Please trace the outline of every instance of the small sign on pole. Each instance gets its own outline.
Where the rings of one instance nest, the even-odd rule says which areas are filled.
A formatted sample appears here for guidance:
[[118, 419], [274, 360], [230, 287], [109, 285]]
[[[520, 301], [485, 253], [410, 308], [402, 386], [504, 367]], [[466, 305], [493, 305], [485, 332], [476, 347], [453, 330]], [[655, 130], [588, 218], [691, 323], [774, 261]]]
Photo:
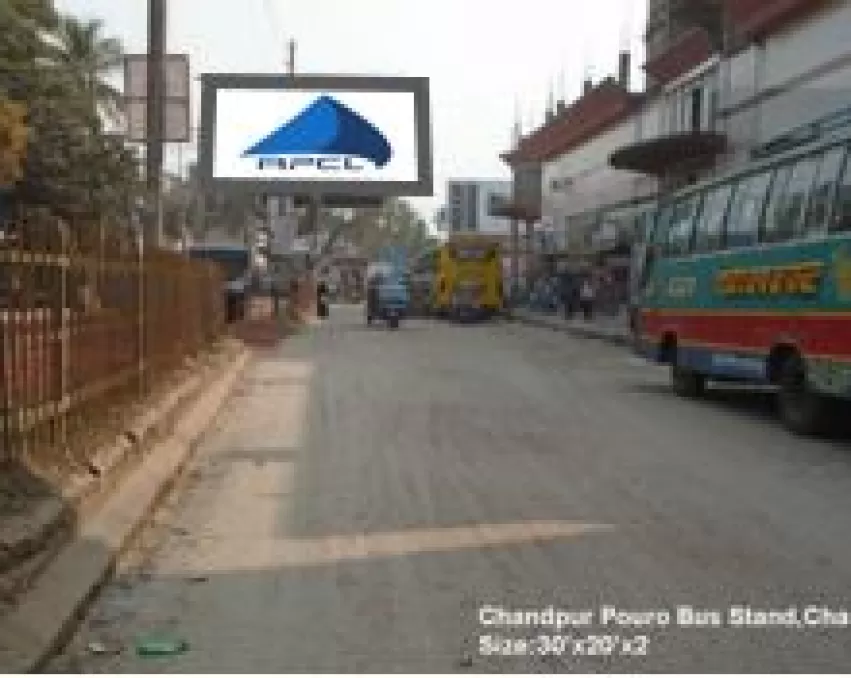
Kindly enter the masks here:
[[[190, 76], [189, 55], [171, 54], [164, 58], [165, 74], [165, 125], [163, 141], [167, 143], [187, 143], [191, 141]], [[148, 56], [144, 54], [125, 55], [124, 99], [127, 124], [126, 135], [127, 141], [137, 143], [147, 143], [147, 76]]]

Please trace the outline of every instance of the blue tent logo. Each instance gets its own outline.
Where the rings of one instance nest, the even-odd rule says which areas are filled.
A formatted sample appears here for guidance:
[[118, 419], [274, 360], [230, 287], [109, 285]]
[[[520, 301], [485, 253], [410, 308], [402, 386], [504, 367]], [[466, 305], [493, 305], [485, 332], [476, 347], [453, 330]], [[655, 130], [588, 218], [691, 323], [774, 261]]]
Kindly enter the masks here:
[[[378, 168], [385, 167], [392, 157], [392, 148], [384, 135], [373, 125], [361, 116], [335, 99], [326, 95], [319, 98], [294, 118], [243, 152], [243, 157], [258, 159], [262, 164], [264, 159], [298, 156], [320, 156], [334, 155], [359, 158], [370, 161]], [[295, 168], [309, 163], [294, 163]], [[322, 168], [317, 161], [316, 166]]]

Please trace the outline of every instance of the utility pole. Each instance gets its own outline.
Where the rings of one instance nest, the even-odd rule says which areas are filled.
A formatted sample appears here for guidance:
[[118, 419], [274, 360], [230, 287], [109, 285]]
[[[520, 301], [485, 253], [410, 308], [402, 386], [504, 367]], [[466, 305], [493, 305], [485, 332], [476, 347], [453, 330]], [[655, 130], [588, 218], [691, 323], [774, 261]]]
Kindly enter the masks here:
[[296, 71], [295, 58], [296, 60], [296, 47], [297, 43], [294, 39], [290, 39], [288, 43], [288, 56], [287, 71], [290, 76], [294, 76]]
[[[283, 241], [278, 245], [283, 249], [292, 250], [297, 231], [295, 224], [295, 205], [292, 197], [268, 196], [266, 206], [269, 233], [283, 236]], [[291, 77], [295, 75], [296, 63], [296, 43], [295, 39], [289, 39], [287, 47], [287, 58], [285, 66], [287, 75]], [[280, 225], [283, 218], [287, 229], [275, 228], [275, 224]]]
[[[297, 226], [295, 202], [292, 196], [286, 196], [284, 204], [284, 210], [287, 226], [288, 247], [292, 249], [297, 233]], [[287, 72], [290, 77], [294, 77], [296, 73], [296, 53], [297, 45], [296, 40], [291, 38], [288, 43], [288, 51]]]
[[148, 54], [147, 77], [147, 160], [146, 174], [149, 204], [145, 226], [145, 245], [161, 245], [162, 231], [162, 178], [164, 130], [165, 124], [165, 80], [164, 65], [165, 59], [167, 11], [166, 0], [148, 0]]

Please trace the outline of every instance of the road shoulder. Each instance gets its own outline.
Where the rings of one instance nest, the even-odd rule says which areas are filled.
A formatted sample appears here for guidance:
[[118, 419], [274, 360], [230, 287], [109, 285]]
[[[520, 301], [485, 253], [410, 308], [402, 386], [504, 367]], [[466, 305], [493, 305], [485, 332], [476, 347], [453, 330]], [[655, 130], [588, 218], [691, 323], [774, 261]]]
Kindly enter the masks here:
[[65, 545], [11, 612], [0, 619], [0, 663], [4, 672], [23, 673], [38, 670], [67, 638], [85, 607], [110, 574], [121, 554], [167, 493], [185, 466], [214, 417], [226, 400], [250, 359], [248, 351], [240, 351], [212, 379], [174, 425], [169, 436], [154, 446], [139, 466], [125, 476], [123, 481], [100, 507], [82, 520], [72, 540]]

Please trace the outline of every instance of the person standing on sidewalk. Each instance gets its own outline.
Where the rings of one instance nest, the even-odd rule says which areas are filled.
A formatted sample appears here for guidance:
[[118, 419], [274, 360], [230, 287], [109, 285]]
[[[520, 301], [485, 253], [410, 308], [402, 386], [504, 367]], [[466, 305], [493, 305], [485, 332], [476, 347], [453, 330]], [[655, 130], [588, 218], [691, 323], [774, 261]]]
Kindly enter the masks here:
[[327, 318], [329, 314], [328, 284], [323, 278], [318, 283], [316, 292], [318, 317]]
[[591, 321], [593, 314], [593, 308], [596, 296], [596, 292], [594, 284], [590, 278], [585, 278], [582, 283], [580, 290], [580, 303], [585, 321]]
[[271, 277], [270, 282], [270, 292], [272, 299], [273, 317], [277, 318], [280, 314], [281, 290], [281, 283], [277, 274]]
[[561, 307], [564, 316], [567, 320], [572, 317], [574, 310], [574, 304], [575, 286], [572, 277], [566, 273], [560, 274], [558, 289]]

